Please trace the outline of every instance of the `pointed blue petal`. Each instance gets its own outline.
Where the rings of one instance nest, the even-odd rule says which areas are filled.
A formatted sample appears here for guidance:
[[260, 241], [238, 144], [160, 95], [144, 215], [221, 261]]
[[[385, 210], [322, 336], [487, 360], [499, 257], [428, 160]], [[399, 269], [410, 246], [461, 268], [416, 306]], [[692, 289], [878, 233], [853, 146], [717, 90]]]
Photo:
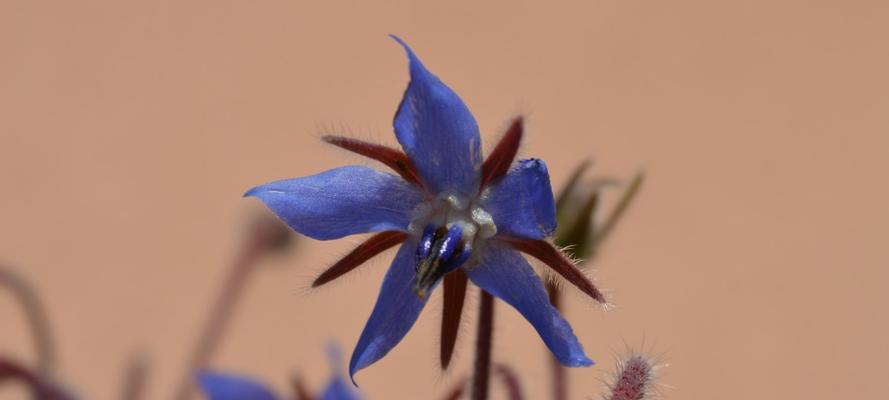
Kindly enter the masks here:
[[497, 227], [498, 233], [521, 238], [534, 239], [540, 239], [550, 236], [556, 227], [556, 216], [555, 203], [546, 166], [542, 160], [536, 159], [520, 160], [513, 169], [490, 189], [491, 191], [484, 203], [484, 207], [492, 216]]
[[423, 298], [418, 297], [413, 290], [416, 275], [415, 271], [416, 259], [416, 244], [414, 240], [409, 240], [401, 246], [385, 277], [373, 311], [367, 322], [354, 351], [351, 358], [349, 372], [353, 382], [355, 373], [379, 360], [398, 344], [414, 324], [429, 297], [429, 293]]
[[517, 251], [496, 242], [489, 242], [480, 264], [472, 268], [464, 268], [472, 282], [489, 293], [509, 304], [521, 313], [534, 327], [546, 345], [557, 359], [564, 365], [572, 367], [590, 366], [594, 363], [586, 356], [582, 347], [568, 323], [550, 303], [541, 279], [536, 275], [528, 263]]
[[251, 379], [239, 376], [233, 375], [209, 372], [201, 372], [198, 377], [199, 383], [208, 400], [277, 400], [276, 396], [261, 384]]
[[410, 81], [394, 119], [394, 128], [398, 140], [415, 165], [426, 186], [434, 193], [451, 190], [467, 195], [474, 194], [478, 188], [481, 164], [479, 129], [473, 116], [458, 95], [427, 70], [410, 48], [398, 37], [392, 36], [405, 50], [409, 59]]
[[258, 197], [281, 219], [297, 232], [319, 240], [337, 239], [352, 234], [393, 230], [405, 230], [409, 224], [412, 211], [422, 198], [418, 189], [396, 176], [378, 172], [365, 166], [347, 166], [333, 169], [307, 177], [277, 181], [251, 189], [244, 195]]

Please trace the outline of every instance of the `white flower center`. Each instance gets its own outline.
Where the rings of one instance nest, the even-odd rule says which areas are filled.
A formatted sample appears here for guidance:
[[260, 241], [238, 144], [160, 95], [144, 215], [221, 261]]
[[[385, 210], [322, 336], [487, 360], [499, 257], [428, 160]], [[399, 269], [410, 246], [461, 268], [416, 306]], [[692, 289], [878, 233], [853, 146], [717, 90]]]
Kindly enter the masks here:
[[451, 192], [444, 192], [431, 202], [424, 202], [418, 205], [413, 212], [412, 220], [409, 226], [409, 231], [415, 235], [420, 236], [425, 228], [430, 225], [449, 228], [457, 224], [463, 230], [463, 240], [467, 243], [473, 244], [472, 248], [478, 248], [473, 243], [476, 238], [487, 239], [494, 236], [498, 231], [491, 215], [473, 200]]

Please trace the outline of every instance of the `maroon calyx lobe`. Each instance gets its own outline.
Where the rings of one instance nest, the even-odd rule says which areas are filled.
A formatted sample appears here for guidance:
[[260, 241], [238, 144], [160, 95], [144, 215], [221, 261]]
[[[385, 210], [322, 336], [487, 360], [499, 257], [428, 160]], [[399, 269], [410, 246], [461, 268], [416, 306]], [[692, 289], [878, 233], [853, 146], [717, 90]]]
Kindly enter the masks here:
[[458, 334], [467, 289], [468, 277], [462, 270], [458, 268], [452, 273], [445, 275], [443, 282], [443, 307], [441, 331], [440, 354], [440, 365], [443, 370], [447, 369], [452, 359]]
[[321, 138], [326, 142], [380, 162], [391, 168], [407, 181], [421, 188], [425, 188], [413, 163], [405, 153], [399, 150], [383, 145], [375, 144], [352, 138], [332, 135], [326, 135]]
[[527, 254], [541, 261], [551, 268], [561, 276], [595, 300], [601, 303], [605, 303], [605, 297], [588, 278], [578, 269], [576, 265], [561, 252], [550, 243], [544, 240], [523, 239], [504, 236], [496, 238], [521, 252]]
[[482, 177], [480, 183], [480, 189], [483, 189], [490, 184], [506, 175], [517, 153], [523, 134], [523, 121], [522, 117], [517, 117], [512, 123], [497, 145], [484, 161], [482, 168]]
[[398, 231], [387, 231], [376, 234], [362, 243], [332, 266], [319, 275], [312, 284], [313, 289], [323, 285], [351, 271], [371, 258], [388, 249], [405, 241], [409, 233]]

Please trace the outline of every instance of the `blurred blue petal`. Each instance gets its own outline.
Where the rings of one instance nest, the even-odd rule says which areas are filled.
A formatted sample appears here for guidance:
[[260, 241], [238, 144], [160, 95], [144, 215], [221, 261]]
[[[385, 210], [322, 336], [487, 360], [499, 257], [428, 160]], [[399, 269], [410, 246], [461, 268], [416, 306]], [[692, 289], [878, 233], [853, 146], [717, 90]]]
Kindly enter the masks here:
[[342, 356], [340, 348], [336, 343], [332, 342], [327, 345], [328, 357], [331, 369], [331, 378], [327, 385], [320, 396], [320, 400], [361, 400], [362, 398], [354, 389], [353, 385], [347, 383], [344, 373]]
[[346, 382], [345, 378], [338, 376], [331, 380], [320, 396], [320, 400], [360, 400], [363, 398], [355, 392], [354, 387]]
[[251, 189], [244, 195], [258, 197], [280, 218], [296, 231], [307, 236], [321, 240], [335, 239], [354, 234], [392, 230], [405, 230], [410, 220], [412, 210], [422, 199], [421, 194], [410, 184], [396, 176], [378, 172], [365, 166], [344, 166], [307, 177], [277, 181]]
[[473, 116], [460, 98], [425, 67], [407, 45], [399, 37], [391, 36], [404, 47], [408, 57], [411, 80], [400, 104], [394, 120], [394, 127], [397, 138], [405, 151], [415, 164], [424, 182], [433, 193], [452, 190], [468, 195], [475, 193], [478, 188], [481, 162], [479, 129]]
[[413, 290], [413, 285], [415, 277], [416, 251], [416, 242], [410, 239], [401, 246], [385, 277], [376, 303], [356, 346], [351, 358], [349, 370], [350, 376], [354, 382], [354, 374], [358, 371], [377, 361], [388, 353], [393, 347], [399, 343], [415, 322], [430, 295], [423, 298], [418, 297]]
[[520, 160], [511, 171], [491, 188], [491, 192], [484, 204], [485, 209], [492, 214], [498, 233], [521, 238], [534, 239], [542, 239], [551, 235], [556, 226], [556, 210], [548, 173], [545, 163], [538, 159]]
[[207, 372], [199, 373], [198, 380], [200, 385], [208, 400], [277, 400], [276, 396], [261, 384], [251, 379], [235, 375]]
[[572, 367], [589, 366], [593, 363], [585, 354], [582, 346], [577, 339], [568, 323], [550, 303], [542, 282], [522, 256], [517, 251], [496, 242], [489, 242], [480, 264], [472, 268], [464, 268], [472, 282], [489, 293], [509, 304], [521, 313], [534, 327], [544, 342], [557, 359], [564, 365]]

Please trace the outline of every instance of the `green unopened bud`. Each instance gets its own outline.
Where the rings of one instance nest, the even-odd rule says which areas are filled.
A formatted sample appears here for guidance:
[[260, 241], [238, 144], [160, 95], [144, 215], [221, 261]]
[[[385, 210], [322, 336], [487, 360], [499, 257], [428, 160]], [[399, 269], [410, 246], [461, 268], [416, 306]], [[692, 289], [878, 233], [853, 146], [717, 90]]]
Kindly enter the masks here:
[[589, 166], [589, 162], [585, 161], [576, 168], [558, 197], [557, 204], [557, 227], [554, 237], [555, 244], [566, 249], [576, 258], [587, 261], [596, 255], [598, 247], [613, 229], [615, 225], [625, 212], [641, 186], [643, 176], [640, 172], [626, 188], [612, 211], [601, 223], [597, 223], [597, 211], [600, 207], [600, 200], [603, 187], [620, 185], [616, 181], [609, 179], [597, 179], [589, 181], [581, 181], [583, 174]]
[[557, 229], [554, 235], [554, 241], [557, 246], [567, 249], [575, 258], [586, 259], [594, 253], [593, 249], [594, 216], [599, 203], [599, 192], [595, 190], [577, 190], [566, 194], [566, 199], [563, 207], [557, 209]]

